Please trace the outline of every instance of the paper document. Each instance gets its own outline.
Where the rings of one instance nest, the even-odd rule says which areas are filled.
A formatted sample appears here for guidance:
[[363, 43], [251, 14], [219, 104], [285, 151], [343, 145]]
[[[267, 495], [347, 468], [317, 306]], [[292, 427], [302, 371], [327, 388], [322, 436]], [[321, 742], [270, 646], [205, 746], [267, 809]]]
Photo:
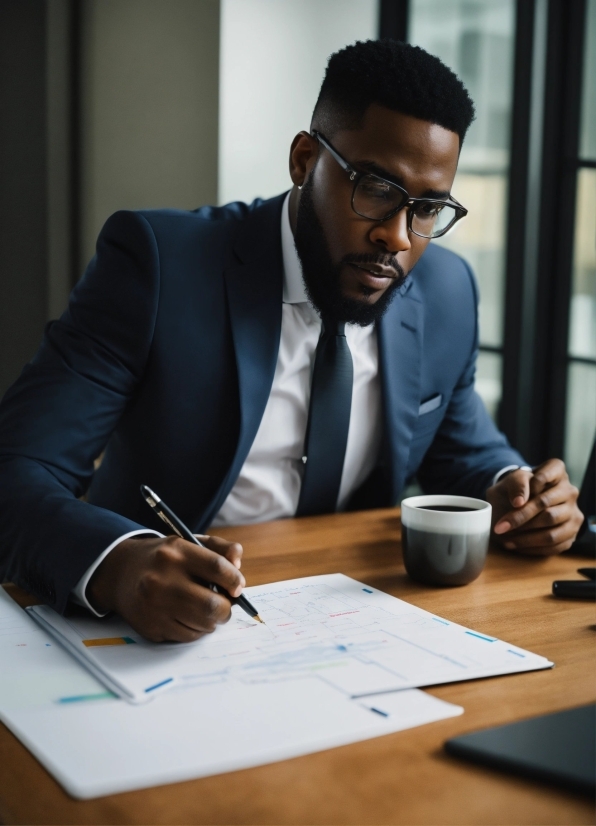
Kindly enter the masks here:
[[0, 717], [73, 797], [87, 798], [251, 767], [395, 732], [462, 714], [463, 709], [414, 689], [363, 699], [352, 699], [320, 678], [316, 670], [291, 679], [243, 681], [232, 675], [223, 680], [178, 682], [174, 689], [145, 705], [132, 705], [112, 695], [0, 589]]
[[265, 624], [253, 621], [235, 605], [230, 623], [194, 643], [165, 645], [147, 642], [120, 619], [63, 618], [46, 606], [30, 607], [29, 612], [111, 690], [133, 703], [144, 702], [177, 685], [225, 685], [229, 680], [256, 685], [315, 677], [348, 697], [355, 698], [403, 689], [552, 667], [547, 659], [485, 634], [458, 625], [340, 574], [330, 574], [246, 588], [247, 596], [257, 608]]

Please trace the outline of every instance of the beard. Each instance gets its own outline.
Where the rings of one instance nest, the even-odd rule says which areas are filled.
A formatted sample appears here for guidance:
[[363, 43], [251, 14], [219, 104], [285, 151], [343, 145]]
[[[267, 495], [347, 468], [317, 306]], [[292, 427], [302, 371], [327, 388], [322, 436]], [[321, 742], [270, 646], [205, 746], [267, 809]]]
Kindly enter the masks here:
[[[301, 263], [303, 279], [308, 298], [319, 314], [338, 322], [354, 323], [364, 327], [378, 321], [386, 311], [406, 278], [406, 274], [394, 255], [384, 253], [362, 254], [354, 253], [345, 255], [337, 266], [332, 260], [323, 228], [314, 209], [313, 196], [313, 175], [311, 174], [303, 187], [297, 213], [294, 242]], [[393, 268], [398, 274], [394, 281], [384, 292], [374, 304], [363, 299], [373, 294], [373, 290], [363, 285], [361, 289], [363, 301], [344, 295], [340, 278], [342, 268], [348, 264], [380, 264]]]

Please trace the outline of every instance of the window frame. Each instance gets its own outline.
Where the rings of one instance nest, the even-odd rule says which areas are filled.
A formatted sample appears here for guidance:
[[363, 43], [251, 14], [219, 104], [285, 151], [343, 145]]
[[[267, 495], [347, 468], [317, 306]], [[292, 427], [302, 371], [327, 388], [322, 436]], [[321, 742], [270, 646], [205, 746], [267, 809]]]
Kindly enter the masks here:
[[[585, 27], [587, 0], [516, 0], [512, 109], [505, 248], [505, 316], [502, 348], [480, 344], [480, 351], [502, 355], [502, 395], [498, 416], [499, 426], [530, 463], [535, 464], [551, 456], [564, 456], [567, 388], [569, 365], [574, 362], [596, 364], [596, 360], [571, 356], [568, 351], [577, 179], [579, 168], [596, 168], [596, 161], [579, 158], [579, 145]], [[379, 36], [407, 40], [411, 0], [380, 0]]]

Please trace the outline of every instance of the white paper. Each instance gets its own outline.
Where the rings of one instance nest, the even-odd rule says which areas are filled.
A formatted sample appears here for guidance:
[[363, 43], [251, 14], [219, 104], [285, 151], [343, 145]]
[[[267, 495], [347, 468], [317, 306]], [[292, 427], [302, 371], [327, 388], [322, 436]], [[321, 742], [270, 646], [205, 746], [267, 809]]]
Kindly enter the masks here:
[[[339, 573], [287, 581], [245, 589], [266, 625], [252, 620], [235, 605], [231, 622], [195, 643], [167, 645], [146, 642], [120, 619], [64, 619], [43, 605], [29, 610], [47, 625], [101, 678], [103, 672], [106, 686], [132, 702], [142, 702], [179, 683], [223, 684], [232, 679], [245, 684], [297, 679], [314, 676], [350, 697], [552, 667], [547, 659], [482, 633], [472, 631], [356, 581]], [[105, 637], [135, 640], [129, 645], [85, 647], [82, 640]]]
[[3, 637], [2, 662], [6, 651], [10, 652], [12, 668], [0, 670], [0, 717], [73, 797], [87, 798], [251, 767], [398, 731], [460, 714], [464, 710], [414, 689], [377, 697], [374, 711], [366, 702], [351, 699], [318, 677], [309, 673], [291, 679], [245, 682], [233, 678], [200, 684], [179, 682], [173, 690], [144, 705], [133, 705], [111, 695], [22, 611], [0, 587], [0, 628], [13, 629]]
[[114, 697], [111, 693], [82, 667], [50, 636], [41, 629], [14, 601], [0, 585], [0, 707], [4, 710], [96, 700]]

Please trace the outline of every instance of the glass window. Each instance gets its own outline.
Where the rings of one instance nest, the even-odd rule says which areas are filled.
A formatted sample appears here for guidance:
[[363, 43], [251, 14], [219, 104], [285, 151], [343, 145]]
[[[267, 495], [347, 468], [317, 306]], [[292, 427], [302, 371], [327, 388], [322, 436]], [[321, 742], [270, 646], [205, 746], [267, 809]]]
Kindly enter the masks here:
[[585, 168], [579, 170], [577, 188], [571, 305], [570, 309], [569, 356], [596, 359], [596, 169]]
[[565, 443], [566, 441], [565, 460], [570, 478], [573, 483], [579, 486], [582, 481], [595, 435], [596, 423], [596, 365], [586, 364], [579, 362], [571, 362], [568, 374], [568, 381]]
[[501, 388], [502, 358], [499, 353], [480, 351], [478, 355], [475, 386], [477, 391], [482, 398], [492, 418], [496, 420], [498, 417], [498, 409], [501, 398]]
[[334, 52], [351, 42], [377, 38], [379, 0], [221, 0], [219, 155], [219, 203], [235, 200], [252, 201], [256, 196], [269, 197], [279, 194], [291, 186], [288, 170], [290, 142], [299, 131], [308, 129], [328, 58]]
[[580, 126], [579, 167], [577, 175], [577, 185], [571, 298], [569, 312], [568, 354], [569, 358], [565, 439], [565, 458], [571, 479], [576, 485], [581, 483], [596, 430], [596, 169], [592, 168], [596, 157], [596, 0], [587, 0]]
[[[478, 279], [481, 297], [479, 314], [481, 346], [500, 348], [503, 342], [506, 226], [505, 221], [508, 181], [513, 65], [515, 31], [514, 0], [411, 0], [409, 41], [438, 56], [457, 73], [466, 86], [476, 106], [477, 115], [464, 142], [453, 190], [454, 197], [468, 208], [470, 214], [446, 236], [438, 241], [464, 257], [471, 265]], [[497, 353], [487, 354], [479, 361], [477, 388], [492, 414], [496, 414], [501, 394], [501, 358]]]

